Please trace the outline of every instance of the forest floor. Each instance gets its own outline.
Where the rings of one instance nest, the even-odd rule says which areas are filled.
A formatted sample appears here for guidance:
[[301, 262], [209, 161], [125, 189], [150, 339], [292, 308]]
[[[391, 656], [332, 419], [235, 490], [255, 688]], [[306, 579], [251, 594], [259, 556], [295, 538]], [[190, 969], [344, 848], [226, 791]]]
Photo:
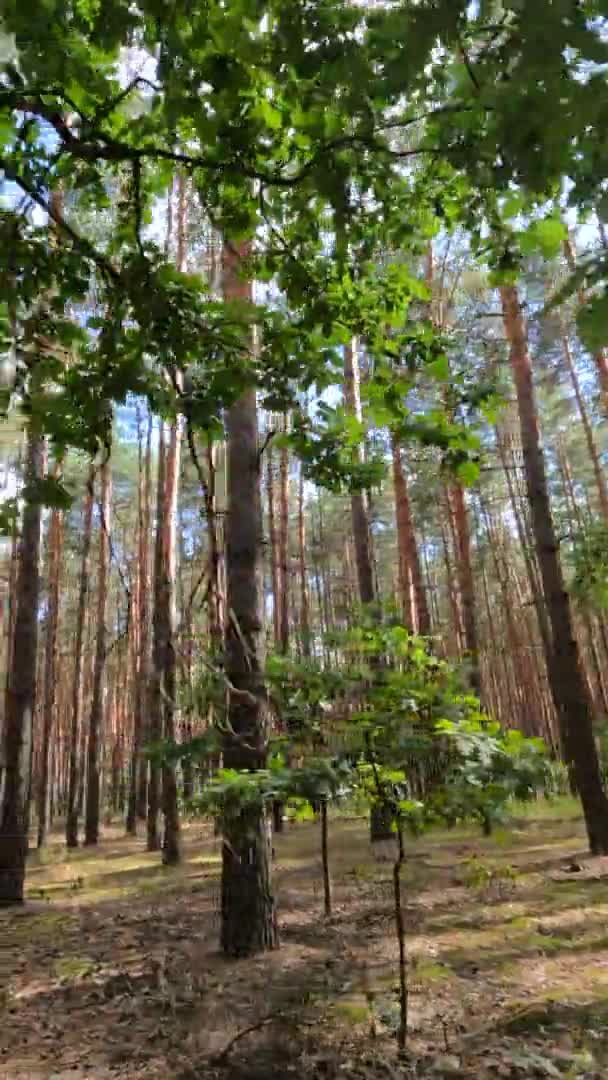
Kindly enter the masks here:
[[608, 859], [586, 859], [583, 826], [571, 800], [535, 804], [486, 840], [470, 829], [436, 832], [408, 842], [408, 860], [403, 872], [409, 963], [409, 1058], [399, 1062], [395, 1049], [397, 971], [390, 861], [371, 851], [364, 819], [335, 817], [330, 832], [334, 914], [324, 919], [317, 824], [293, 823], [275, 841], [274, 887], [279, 909], [281, 947], [277, 952], [230, 963], [218, 953], [220, 844], [206, 825], [185, 824], [183, 866], [167, 870], [136, 841], [109, 827], [98, 850], [82, 849], [67, 857], [58, 836], [29, 862], [27, 905], [0, 913], [0, 1077], [4, 1080], [216, 1080], [301, 1080], [409, 1077], [608, 1077]]

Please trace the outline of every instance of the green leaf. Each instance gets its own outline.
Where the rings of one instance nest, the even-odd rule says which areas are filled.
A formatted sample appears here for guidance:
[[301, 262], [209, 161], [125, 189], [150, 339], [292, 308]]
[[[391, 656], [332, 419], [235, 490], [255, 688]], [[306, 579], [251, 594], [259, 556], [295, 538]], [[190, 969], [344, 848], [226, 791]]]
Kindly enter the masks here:
[[525, 232], [520, 235], [520, 246], [523, 254], [531, 254], [540, 251], [545, 258], [553, 258], [559, 253], [564, 241], [567, 237], [567, 230], [565, 225], [559, 218], [549, 217], [542, 220], [533, 222]]
[[74, 498], [59, 480], [50, 476], [38, 478], [24, 486], [22, 496], [27, 502], [39, 504], [61, 510], [69, 510]]
[[468, 460], [459, 463], [456, 468], [456, 472], [459, 478], [465, 487], [470, 487], [476, 484], [479, 478], [479, 465], [475, 462]]
[[604, 347], [608, 341], [608, 290], [603, 295], [592, 299], [583, 307], [579, 311], [577, 315], [577, 325], [582, 342], [591, 352], [595, 352]]
[[437, 358], [427, 365], [425, 370], [435, 379], [441, 382], [448, 382], [450, 378], [450, 369], [448, 356], [444, 354]]
[[10, 115], [0, 115], [0, 148], [9, 145], [15, 137], [15, 129], [14, 124]]

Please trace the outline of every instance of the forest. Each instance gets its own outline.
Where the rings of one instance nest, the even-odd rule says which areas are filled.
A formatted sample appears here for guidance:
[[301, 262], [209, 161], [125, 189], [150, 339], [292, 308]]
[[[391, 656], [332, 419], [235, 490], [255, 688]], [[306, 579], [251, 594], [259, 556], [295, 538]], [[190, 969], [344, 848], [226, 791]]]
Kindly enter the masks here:
[[605, 1079], [608, 1069], [608, 0], [2, 0], [0, 29], [0, 1080], [415, 1080], [420, 1077]]

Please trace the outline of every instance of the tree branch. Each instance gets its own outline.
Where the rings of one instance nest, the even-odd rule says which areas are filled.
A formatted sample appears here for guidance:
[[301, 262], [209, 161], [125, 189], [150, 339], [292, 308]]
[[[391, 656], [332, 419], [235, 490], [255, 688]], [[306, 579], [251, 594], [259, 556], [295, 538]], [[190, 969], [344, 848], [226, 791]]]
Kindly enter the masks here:
[[79, 234], [52, 205], [39, 193], [31, 182], [24, 177], [20, 176], [11, 164], [4, 158], [0, 156], [0, 168], [7, 178], [13, 182], [25, 192], [33, 202], [42, 208], [59, 229], [69, 236], [75, 246], [98, 267], [102, 274], [106, 277], [115, 285], [121, 284], [121, 275], [109, 261], [84, 237]]

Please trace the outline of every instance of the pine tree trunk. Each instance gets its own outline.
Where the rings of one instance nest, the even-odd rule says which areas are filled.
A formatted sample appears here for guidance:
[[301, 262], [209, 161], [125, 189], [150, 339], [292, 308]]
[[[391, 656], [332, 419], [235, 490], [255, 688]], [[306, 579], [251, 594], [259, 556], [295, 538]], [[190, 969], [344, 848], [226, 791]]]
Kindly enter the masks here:
[[[157, 744], [162, 740], [163, 722], [162, 687], [163, 656], [162, 651], [163, 632], [162, 621], [163, 608], [162, 595], [163, 560], [163, 521], [166, 459], [165, 434], [165, 425], [161, 422], [159, 433], [156, 511], [156, 525], [154, 551], [152, 616], [152, 647], [151, 668], [148, 681], [148, 734], [151, 745]], [[147, 810], [147, 851], [160, 851], [161, 843], [158, 826], [161, 792], [161, 773], [159, 763], [153, 757], [149, 764]]]
[[[172, 742], [175, 736], [176, 678], [175, 626], [176, 620], [176, 587], [177, 511], [180, 462], [181, 434], [178, 422], [171, 424], [166, 461], [163, 515], [163, 579], [161, 592], [163, 608], [161, 621], [163, 631], [162, 650], [162, 684], [163, 738]], [[180, 861], [179, 822], [178, 799], [175, 766], [164, 761], [162, 769], [162, 798], [164, 822], [163, 847], [163, 864], [174, 865]]]
[[66, 844], [68, 848], [78, 847], [78, 769], [79, 741], [82, 724], [83, 704], [83, 680], [85, 629], [89, 589], [90, 555], [92, 535], [95, 471], [94, 466], [90, 466], [84, 508], [83, 537], [76, 626], [74, 667], [69, 744], [68, 789], [66, 819]]
[[273, 633], [275, 645], [280, 641], [281, 615], [281, 595], [277, 533], [275, 512], [274, 467], [272, 446], [269, 441], [266, 451], [266, 479], [267, 505], [271, 579], [273, 603]]
[[37, 807], [38, 827], [37, 846], [41, 848], [45, 844], [48, 821], [49, 781], [51, 765], [51, 743], [54, 727], [57, 684], [57, 643], [59, 619], [60, 588], [63, 546], [63, 512], [55, 507], [51, 513], [48, 542], [48, 568], [47, 575], [48, 583], [46, 628], [43, 721]]
[[580, 416], [589, 455], [592, 465], [601, 514], [608, 520], [608, 488], [600, 460], [599, 454], [585, 402], [583, 397], [568, 338], [564, 328], [562, 325], [562, 345], [564, 356], [572, 385]]
[[[391, 441], [397, 534], [399, 557], [399, 579], [403, 614], [407, 625], [418, 634], [428, 636], [431, 632], [431, 623], [412, 518], [407, 480], [403, 467], [401, 448], [397, 437], [392, 433]], [[411, 626], [409, 595], [410, 579], [413, 587], [415, 620]]]
[[[225, 643], [225, 671], [234, 689], [229, 693], [228, 708], [229, 728], [224, 737], [224, 763], [227, 768], [246, 769], [264, 768], [266, 764], [269, 720], [263, 674], [262, 561], [262, 523], [256, 394], [254, 389], [249, 389], [226, 411], [228, 496], [226, 532], [227, 619]], [[276, 947], [278, 943], [275, 908], [270, 881], [271, 852], [270, 823], [264, 810], [252, 806], [223, 821], [224, 839], [222, 853], [221, 942], [224, 953], [233, 956], [244, 956]], [[239, 276], [239, 259], [246, 254], [245, 248], [238, 254], [226, 243], [223, 255], [224, 295], [227, 300], [251, 299], [251, 285]]]
[[479, 697], [481, 691], [479, 665], [474, 582], [471, 555], [470, 533], [463, 486], [459, 481], [453, 481], [448, 491], [448, 498], [452, 507], [457, 556], [457, 571], [462, 605], [464, 636], [464, 643], [470, 665], [470, 681], [473, 692]]
[[[351, 496], [351, 511], [359, 596], [360, 602], [364, 605], [375, 604], [377, 597], [376, 593], [368, 512], [364, 492], [354, 492]], [[357, 348], [355, 340], [345, 348], [344, 381], [344, 394], [346, 407], [352, 415], [361, 420], [360, 378]], [[372, 807], [370, 818], [370, 838], [374, 843], [393, 838], [392, 821], [386, 814], [383, 807]], [[362, 461], [362, 451], [360, 447], [357, 451], [357, 458]]]
[[102, 743], [104, 732], [106, 647], [107, 638], [106, 616], [110, 562], [110, 544], [112, 481], [110, 462], [106, 461], [101, 468], [101, 485], [98, 574], [97, 583], [97, 617], [92, 696], [87, 743], [87, 772], [85, 818], [85, 845], [96, 845], [99, 840], [101, 790], [101, 776], [100, 767]]
[[[604, 414], [608, 417], [608, 350], [605, 348], [599, 348], [593, 355], [593, 359], [597, 372], [601, 403]], [[569, 235], [564, 243], [564, 252], [570, 269], [573, 273], [576, 268], [576, 256], [573, 243]], [[579, 289], [578, 294], [579, 305], [582, 307], [587, 303], [587, 299], [582, 289]]]
[[[279, 529], [278, 544], [281, 598], [280, 611], [279, 636], [278, 643], [281, 653], [287, 654], [289, 647], [289, 611], [290, 603], [289, 560], [289, 457], [287, 447], [283, 446], [280, 450], [279, 487]], [[288, 418], [284, 417], [284, 431], [288, 431]]]
[[136, 573], [136, 588], [133, 600], [134, 605], [133, 620], [135, 625], [134, 644], [134, 696], [133, 741], [130, 766], [126, 832], [130, 835], [136, 835], [139, 810], [145, 811], [145, 799], [143, 807], [138, 806], [142, 766], [142, 748], [145, 711], [145, 680], [148, 671], [147, 652], [148, 648], [149, 570], [149, 472], [151, 448], [151, 416], [149, 420], [147, 446], [144, 454], [140, 408], [137, 409], [138, 461], [138, 517]]
[[[8, 672], [5, 720], [0, 758], [3, 769], [0, 797], [0, 906], [23, 902], [24, 897], [25, 865], [28, 848], [29, 794], [33, 721], [36, 704], [36, 681], [40, 579], [39, 560], [40, 556], [41, 504], [26, 502], [24, 506], [16, 588], [15, 619], [11, 664]], [[44, 440], [30, 423], [27, 439], [26, 464], [26, 483], [33, 483], [42, 476], [44, 453]]]
[[[364, 492], [353, 492], [351, 496], [351, 509], [359, 594], [359, 598], [362, 604], [371, 604], [376, 601], [369, 521], [367, 507]], [[354, 340], [345, 348], [344, 359], [344, 396], [347, 409], [357, 420], [361, 421], [360, 377], [357, 344]], [[357, 461], [363, 461], [363, 453], [360, 446], [356, 451]]]
[[[140, 730], [142, 745], [145, 741], [147, 730], [148, 679], [150, 670], [151, 593], [152, 589], [151, 574], [151, 542], [152, 462], [152, 434], [153, 418], [149, 413], [144, 466], [143, 518], [143, 540], [140, 565], [141, 585], [140, 595], [141, 605], [139, 616], [139, 668], [136, 692], [136, 707], [138, 714], [138, 726]], [[138, 765], [136, 814], [138, 819], [145, 822], [147, 818], [148, 761], [141, 753]]]
[[309, 601], [308, 592], [306, 562], [306, 537], [304, 491], [304, 475], [302, 466], [300, 464], [298, 490], [298, 552], [300, 587], [300, 627], [303, 655], [310, 658], [311, 652], [311, 635]]
[[504, 286], [500, 289], [506, 335], [510, 346], [510, 356], [517, 396], [528, 495], [543, 587], [553, 634], [553, 649], [547, 659], [551, 689], [557, 711], [567, 763], [571, 768], [582, 803], [591, 852], [595, 854], [608, 853], [608, 800], [603, 789], [596, 745], [593, 732], [592, 711], [584, 681], [577, 643], [574, 635], [569, 597], [565, 589], [550, 504], [533, 384], [532, 369], [528, 348], [526, 329], [515, 286]]
[[455, 653], [456, 657], [460, 658], [462, 651], [462, 644], [464, 635], [462, 625], [461, 613], [458, 599], [447, 534], [443, 520], [441, 520], [440, 527], [446, 574], [446, 580], [454, 633], [454, 639]]
[[538, 568], [530, 551], [525, 524], [522, 520], [522, 513], [516, 497], [515, 489], [511, 475], [512, 464], [507, 461], [505, 446], [499, 431], [496, 428], [496, 442], [504, 473], [511, 507], [516, 526], [520, 547], [523, 555], [529, 587], [537, 617], [545, 657], [552, 651], [552, 637], [542, 590], [541, 583], [538, 579]]

